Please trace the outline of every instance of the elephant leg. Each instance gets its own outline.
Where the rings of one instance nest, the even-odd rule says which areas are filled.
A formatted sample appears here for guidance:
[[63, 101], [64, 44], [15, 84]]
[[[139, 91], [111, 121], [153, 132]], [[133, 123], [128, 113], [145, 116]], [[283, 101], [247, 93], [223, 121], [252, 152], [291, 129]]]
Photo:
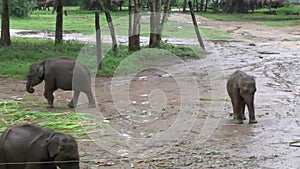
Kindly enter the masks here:
[[240, 99], [241, 98], [235, 98], [233, 102], [235, 103], [233, 104], [234, 110], [234, 117], [235, 117], [234, 119], [236, 124], [243, 124], [242, 115], [241, 108], [242, 110], [242, 103]]
[[48, 105], [47, 108], [53, 108], [54, 107], [53, 104], [54, 99], [53, 92], [54, 91], [45, 90], [44, 95], [44, 96], [47, 100], [48, 101]]
[[237, 114], [238, 110], [237, 112], [236, 108], [235, 104], [236, 104], [233, 99], [231, 99], [233, 110], [233, 119], [237, 119]]
[[241, 107], [242, 119], [242, 120], [246, 120], [245, 113], [245, 108], [246, 104], [247, 103], [243, 102]]
[[80, 92], [81, 91], [74, 90], [74, 92], [73, 97], [68, 105], [71, 109], [72, 108], [76, 106], [77, 104]]
[[92, 108], [96, 107], [96, 103], [92, 93], [92, 91], [88, 90], [90, 91], [86, 92], [87, 98], [88, 96], [89, 106], [87, 107]]

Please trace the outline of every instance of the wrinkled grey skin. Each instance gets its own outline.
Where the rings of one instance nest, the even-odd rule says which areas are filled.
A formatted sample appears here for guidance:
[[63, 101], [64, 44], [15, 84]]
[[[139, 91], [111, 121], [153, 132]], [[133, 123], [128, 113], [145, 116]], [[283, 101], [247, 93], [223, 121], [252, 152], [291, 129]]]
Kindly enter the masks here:
[[[58, 89], [67, 90], [74, 90], [73, 98], [67, 106], [72, 107], [76, 106], [80, 92], [84, 92], [87, 96], [89, 101], [89, 107], [95, 107], [95, 100], [92, 93], [91, 84], [91, 78], [89, 70], [85, 65], [77, 61], [77, 64], [75, 59], [69, 57], [61, 56], [62, 57], [50, 58], [45, 60], [40, 63], [36, 63], [31, 65], [28, 73], [27, 78], [26, 88], [27, 92], [31, 93], [35, 92], [33, 87], [39, 84], [44, 80], [45, 82], [45, 88], [44, 95], [48, 102], [48, 108], [53, 108], [53, 103], [54, 99], [53, 92]], [[73, 74], [75, 71], [76, 75], [73, 80]], [[77, 68], [75, 69], [75, 63]]]
[[256, 118], [255, 120], [254, 99], [254, 95], [256, 91], [256, 85], [255, 80], [253, 76], [250, 76], [245, 73], [241, 71], [235, 71], [230, 77], [227, 83], [227, 91], [231, 99], [232, 104], [233, 108], [234, 116], [235, 123], [240, 124], [242, 124], [245, 119], [245, 106], [247, 105], [248, 110], [249, 114], [249, 123], [257, 123]]
[[[62, 169], [79, 169], [79, 156], [77, 144], [75, 140], [70, 136], [60, 133], [54, 131], [46, 128], [43, 128], [30, 124], [20, 126], [16, 126], [9, 128], [4, 132], [0, 138], [0, 163], [26, 163], [24, 164], [14, 165], [10, 164], [4, 165], [0, 165], [0, 169], [57, 169], [57, 165]], [[43, 164], [36, 164], [38, 162], [48, 162]], [[63, 163], [58, 161], [65, 161]], [[29, 162], [36, 162], [35, 164]], [[57, 163], [53, 162], [56, 161]]]
[[52, 12], [53, 14], [56, 9], [56, 1], [54, 0], [47, 0], [45, 1], [44, 2], [44, 10], [47, 9], [48, 9], [49, 12], [50, 10], [49, 6], [50, 8], [50, 6], [54, 8], [53, 9]]
[[269, 8], [273, 7], [271, 8], [276, 8], [283, 7], [285, 3], [288, 3], [288, 0], [265, 0], [265, 6], [266, 4]]

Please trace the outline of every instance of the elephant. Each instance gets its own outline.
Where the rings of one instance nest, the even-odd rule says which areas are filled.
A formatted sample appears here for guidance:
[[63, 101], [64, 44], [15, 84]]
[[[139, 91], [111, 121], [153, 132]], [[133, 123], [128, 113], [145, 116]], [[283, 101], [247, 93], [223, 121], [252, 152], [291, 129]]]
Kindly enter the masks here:
[[44, 10], [48, 9], [49, 12], [50, 10], [50, 6], [54, 7], [53, 8], [52, 13], [53, 14], [56, 9], [57, 5], [56, 4], [56, 0], [47, 0], [45, 1], [44, 2]]
[[238, 70], [232, 74], [227, 82], [227, 91], [229, 96], [230, 96], [233, 108], [233, 112], [235, 123], [239, 124], [243, 124], [243, 120], [246, 120], [245, 115], [245, 106], [246, 104], [248, 109], [249, 115], [249, 122], [250, 124], [257, 123], [257, 120], [255, 119], [254, 100], [254, 95], [256, 91], [256, 85], [255, 78], [252, 76], [248, 75], [242, 71]]
[[264, 4], [265, 4], [265, 0], [257, 0], [257, 9], [263, 8]]
[[276, 8], [283, 7], [285, 3], [288, 3], [288, 0], [265, 0], [265, 5], [266, 5], [270, 8]]
[[[43, 81], [45, 81], [45, 87], [44, 96], [47, 100], [48, 104], [47, 108], [53, 108], [53, 103], [54, 99], [53, 92], [58, 89], [67, 90], [73, 90], [74, 92], [73, 97], [68, 105], [68, 106], [72, 108], [76, 106], [80, 92], [84, 92], [87, 96], [89, 103], [89, 107], [95, 107], [95, 99], [94, 99], [91, 87], [91, 77], [89, 69], [85, 65], [80, 62], [76, 62], [74, 58], [63, 56], [58, 57], [45, 59], [45, 60], [39, 63], [35, 63], [30, 66], [27, 77], [26, 88], [27, 92], [32, 93], [35, 91], [33, 87], [39, 84]], [[77, 75], [73, 77], [73, 74]]]
[[[104, 0], [104, 6], [105, 4], [107, 8], [111, 9], [111, 4], [114, 4], [119, 7], [120, 12], [122, 8], [122, 4], [123, 5], [125, 1], [123, 0], [114, 0], [108, 1], [110, 0]], [[90, 0], [90, 6], [91, 8], [95, 8], [100, 7], [100, 3], [99, 2], [101, 0]], [[98, 2], [98, 5], [97, 3]]]
[[33, 6], [33, 10], [44, 10], [45, 2], [46, 1], [33, 1], [31, 2]]
[[71, 136], [58, 132], [52, 130], [47, 128], [43, 128], [32, 124], [25, 124], [23, 125], [10, 127], [1, 135], [0, 140], [0, 169], [56, 169], [58, 165], [58, 167], [62, 169], [79, 169], [79, 158], [78, 147], [76, 141]]

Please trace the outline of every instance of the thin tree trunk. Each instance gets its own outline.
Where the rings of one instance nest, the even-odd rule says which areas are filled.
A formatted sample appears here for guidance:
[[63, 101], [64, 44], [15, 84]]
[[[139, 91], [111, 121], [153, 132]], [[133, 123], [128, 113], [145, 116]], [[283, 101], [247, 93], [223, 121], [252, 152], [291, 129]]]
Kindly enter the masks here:
[[186, 12], [186, 8], [187, 0], [183, 0], [183, 12]]
[[159, 45], [160, 41], [159, 41], [161, 38], [160, 32], [158, 31], [160, 31], [160, 27], [161, 13], [161, 0], [156, 0], [156, 13], [155, 18], [156, 16], [156, 22], [155, 26], [157, 27], [155, 29], [156, 33], [155, 31], [156, 35], [156, 42], [155, 47], [157, 47]]
[[99, 16], [99, 12], [97, 12], [99, 11], [95, 12], [95, 21], [96, 37], [96, 50], [98, 70], [99, 69], [103, 68], [102, 67], [102, 54], [101, 39], [100, 21]]
[[56, 0], [57, 8], [56, 24], [55, 39], [55, 45], [60, 44], [63, 42], [63, 7], [62, 0]]
[[157, 22], [157, 16], [156, 18], [157, 13], [156, 8], [157, 4], [157, 0], [149, 0], [149, 5], [151, 13], [150, 16], [150, 34], [149, 47], [152, 48], [157, 46], [157, 38], [156, 33], [157, 35], [157, 29], [156, 31], [157, 26], [155, 26], [159, 23], [159, 19]]
[[112, 43], [113, 51], [116, 51], [114, 52], [118, 51], [118, 47], [115, 33], [114, 27], [111, 16], [109, 10], [105, 5], [103, 2], [103, 0], [100, 0], [100, 4], [101, 8], [104, 12], [105, 13], [107, 22], [109, 27], [112, 40]]
[[[201, 0], [200, 3], [200, 10], [202, 13], [204, 5], [204, 0]], [[197, 6], [198, 8], [198, 5]]]
[[204, 10], [206, 13], [208, 6], [209, 0], [206, 0], [205, 4], [205, 8]]
[[167, 13], [170, 7], [170, 4], [171, 0], [166, 0], [164, 6], [164, 11], [161, 23], [159, 29], [158, 37], [157, 38], [159, 43], [161, 43], [162, 35], [162, 33], [165, 21], [168, 13]]
[[135, 51], [140, 50], [140, 24], [142, 8], [142, 0], [134, 0], [135, 11], [134, 16], [133, 29], [133, 33], [131, 39], [130, 37], [131, 45], [129, 50], [131, 51]]
[[132, 39], [131, 41], [133, 33], [132, 30], [133, 32], [132, 27], [132, 2], [133, 1], [129, 0], [128, 5], [128, 12], [129, 18], [129, 22], [128, 26], [129, 24], [128, 33], [128, 42], [129, 50], [133, 49], [132, 48]]
[[191, 1], [189, 1], [189, 4], [188, 2], [190, 10], [194, 26], [195, 31], [200, 45], [202, 49], [206, 50], [205, 49], [205, 47], [201, 36], [199, 31], [197, 23], [194, 12], [194, 9], [193, 9]]
[[2, 0], [2, 15], [1, 32], [1, 45], [4, 46], [10, 46], [11, 44], [9, 25], [9, 13], [8, 0]]

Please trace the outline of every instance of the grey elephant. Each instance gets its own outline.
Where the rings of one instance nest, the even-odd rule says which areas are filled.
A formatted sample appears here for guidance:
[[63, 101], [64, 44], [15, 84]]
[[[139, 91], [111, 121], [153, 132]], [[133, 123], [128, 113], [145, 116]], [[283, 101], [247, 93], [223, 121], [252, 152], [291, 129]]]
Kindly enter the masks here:
[[254, 95], [256, 91], [256, 85], [255, 78], [241, 71], [235, 71], [230, 77], [227, 83], [227, 91], [231, 99], [232, 105], [233, 106], [234, 118], [235, 122], [239, 124], [242, 124], [245, 119], [245, 106], [247, 105], [248, 110], [249, 114], [249, 123], [257, 123], [257, 120], [255, 119], [254, 100]]
[[[58, 89], [67, 90], [73, 90], [74, 92], [73, 97], [71, 101], [68, 105], [70, 107], [76, 106], [80, 92], [86, 93], [89, 103], [89, 107], [95, 107], [95, 100], [92, 93], [91, 84], [91, 77], [89, 69], [83, 64], [79, 62], [72, 58], [64, 56], [53, 58], [49, 58], [39, 63], [36, 63], [31, 65], [28, 73], [27, 78], [26, 88], [27, 92], [31, 93], [35, 92], [33, 87], [39, 84], [44, 80], [45, 82], [45, 87], [44, 96], [48, 102], [48, 108], [53, 108], [53, 103], [54, 99], [53, 92]], [[72, 77], [75, 72], [76, 76]]]
[[42, 128], [31, 124], [25, 124], [25, 125], [10, 127], [1, 135], [0, 140], [0, 169], [56, 169], [58, 165], [58, 167], [62, 169], [79, 169], [79, 158], [78, 147], [76, 142], [71, 136], [51, 130], [46, 128]]

